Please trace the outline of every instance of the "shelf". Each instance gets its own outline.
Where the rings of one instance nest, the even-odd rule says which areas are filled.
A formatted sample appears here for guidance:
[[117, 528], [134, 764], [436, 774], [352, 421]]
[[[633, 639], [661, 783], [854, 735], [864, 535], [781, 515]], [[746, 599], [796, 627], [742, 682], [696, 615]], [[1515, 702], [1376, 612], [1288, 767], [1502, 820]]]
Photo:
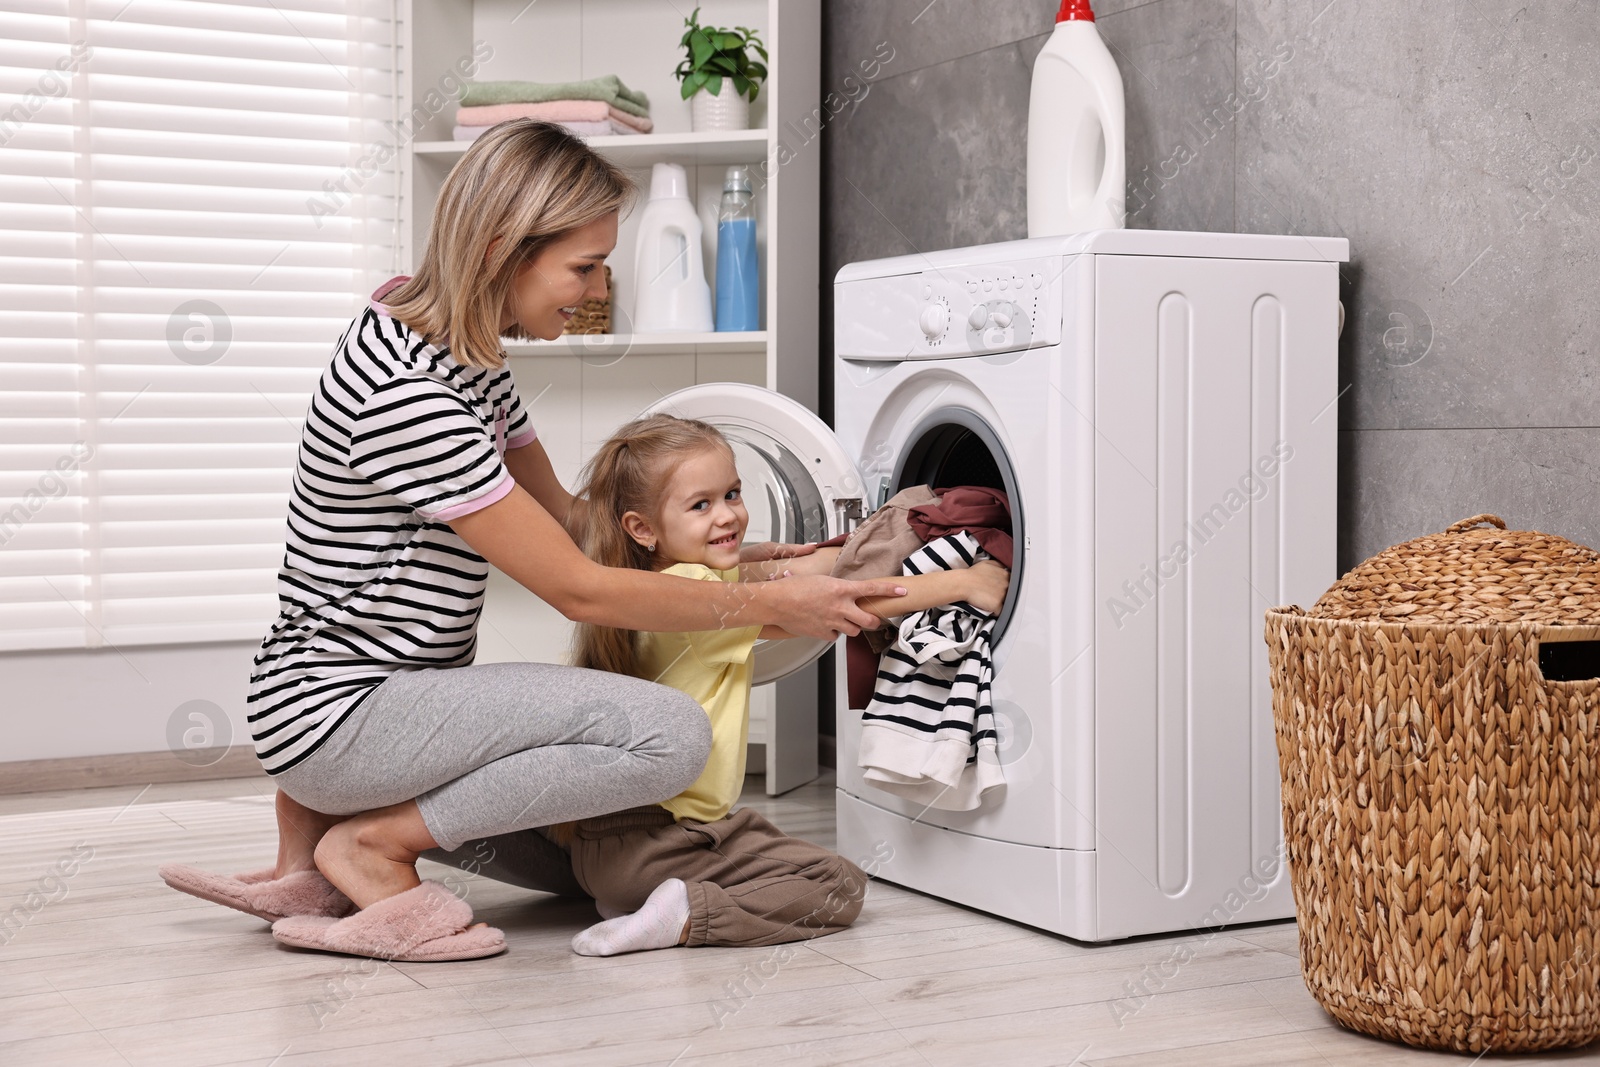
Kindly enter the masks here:
[[607, 366], [627, 355], [664, 355], [716, 351], [751, 351], [764, 349], [768, 342], [768, 331], [745, 332], [609, 334], [566, 335], [553, 341], [507, 341], [504, 348], [510, 357], [572, 355]]
[[[672, 162], [688, 166], [762, 162], [768, 156], [768, 131], [764, 129], [751, 130], [637, 135], [600, 136], [584, 139], [592, 149], [619, 165], [629, 167], [645, 167], [657, 162]], [[412, 147], [416, 154], [452, 157], [464, 154], [471, 142], [451, 141], [415, 142]]]

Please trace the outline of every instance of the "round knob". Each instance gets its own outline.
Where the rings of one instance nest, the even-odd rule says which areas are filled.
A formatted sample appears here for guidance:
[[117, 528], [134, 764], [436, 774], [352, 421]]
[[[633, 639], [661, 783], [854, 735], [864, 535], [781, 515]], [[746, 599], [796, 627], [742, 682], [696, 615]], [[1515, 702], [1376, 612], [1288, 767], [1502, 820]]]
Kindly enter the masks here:
[[979, 305], [974, 307], [969, 316], [967, 321], [969, 326], [972, 330], [980, 330], [987, 324], [989, 317], [989, 313], [985, 305]]
[[947, 310], [943, 304], [936, 303], [926, 306], [920, 317], [920, 326], [925, 335], [931, 339], [939, 337], [946, 329], [948, 318]]
[[992, 314], [992, 320], [994, 325], [1002, 329], [1009, 328], [1012, 324], [1012, 307], [1009, 305], [1003, 305], [995, 310]]

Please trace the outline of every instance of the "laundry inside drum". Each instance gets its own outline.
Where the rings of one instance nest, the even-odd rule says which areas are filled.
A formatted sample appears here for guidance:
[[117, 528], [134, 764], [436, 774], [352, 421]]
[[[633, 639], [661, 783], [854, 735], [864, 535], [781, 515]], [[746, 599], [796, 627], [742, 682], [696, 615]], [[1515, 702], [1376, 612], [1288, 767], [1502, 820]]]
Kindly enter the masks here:
[[962, 486], [986, 487], [1004, 493], [1010, 503], [1013, 547], [1012, 576], [1008, 593], [992, 633], [997, 648], [1012, 615], [1024, 572], [1024, 511], [1011, 461], [992, 428], [973, 412], [950, 409], [927, 418], [911, 436], [893, 481], [893, 493], [917, 485], [929, 485], [937, 491]]

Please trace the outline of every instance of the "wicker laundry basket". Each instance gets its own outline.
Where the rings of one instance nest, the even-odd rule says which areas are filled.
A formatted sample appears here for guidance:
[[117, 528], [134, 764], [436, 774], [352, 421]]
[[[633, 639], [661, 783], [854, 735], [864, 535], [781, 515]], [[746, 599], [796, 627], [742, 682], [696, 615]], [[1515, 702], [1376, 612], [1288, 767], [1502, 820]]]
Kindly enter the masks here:
[[1600, 553], [1558, 537], [1506, 528], [1496, 516], [1482, 515], [1386, 550], [1349, 572], [1307, 612], [1293, 606], [1268, 612], [1266, 622], [1287, 847], [1298, 920], [1302, 974], [1312, 994], [1338, 1021], [1356, 1030], [1416, 1045], [1470, 1052], [1531, 1050], [1584, 1044], [1600, 1036], [1600, 680], [1596, 657], [1600, 628]]
[[605, 266], [606, 297], [602, 298], [591, 298], [582, 302], [574, 315], [563, 328], [563, 334], [607, 334], [611, 332], [611, 308], [614, 291], [612, 281], [612, 272], [610, 266]]

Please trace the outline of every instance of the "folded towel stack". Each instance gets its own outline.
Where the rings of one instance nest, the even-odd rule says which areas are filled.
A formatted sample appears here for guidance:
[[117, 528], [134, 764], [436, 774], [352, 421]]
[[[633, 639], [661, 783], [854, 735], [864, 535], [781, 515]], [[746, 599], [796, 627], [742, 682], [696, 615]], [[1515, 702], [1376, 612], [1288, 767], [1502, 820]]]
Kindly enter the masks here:
[[627, 88], [615, 75], [563, 83], [500, 81], [469, 83], [464, 89], [456, 118], [455, 140], [471, 141], [494, 125], [514, 119], [529, 118], [563, 125], [580, 137], [650, 133], [654, 127], [648, 116], [649, 103], [645, 94]]

